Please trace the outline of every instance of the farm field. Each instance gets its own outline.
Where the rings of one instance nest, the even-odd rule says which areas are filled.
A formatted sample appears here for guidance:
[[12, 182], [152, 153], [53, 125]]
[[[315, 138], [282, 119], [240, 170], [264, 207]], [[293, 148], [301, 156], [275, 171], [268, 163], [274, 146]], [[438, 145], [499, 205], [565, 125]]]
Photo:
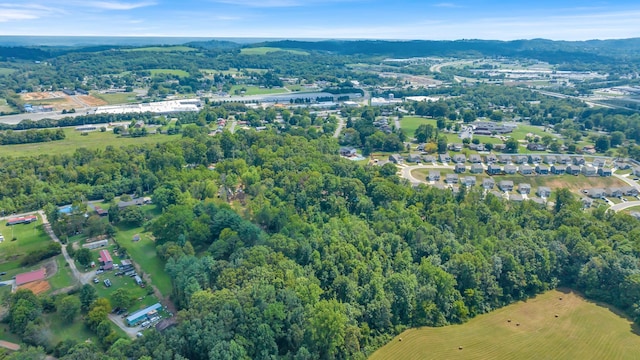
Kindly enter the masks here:
[[245, 48], [241, 49], [241, 54], [248, 55], [265, 55], [271, 52], [275, 52], [280, 51], [288, 52], [297, 55], [309, 55], [309, 53], [307, 52], [296, 50], [288, 49], [284, 49], [272, 47], [257, 47], [253, 48]]
[[258, 95], [271, 94], [288, 93], [287, 89], [283, 88], [263, 88], [256, 86], [238, 85], [234, 85], [231, 90], [230, 94], [235, 94], [235, 90], [241, 91], [241, 89], [245, 89], [245, 92], [240, 95]]
[[16, 71], [15, 69], [7, 68], [0, 68], [0, 76], [7, 75], [11, 74]]
[[538, 296], [525, 302], [520, 302], [477, 317], [462, 325], [454, 325], [438, 328], [426, 328], [411, 329], [404, 332], [373, 354], [369, 359], [374, 360], [400, 359], [407, 360], [450, 359], [619, 359], [636, 359], [640, 341], [639, 330], [630, 319], [621, 317], [618, 311], [605, 305], [588, 301], [576, 293], [569, 290], [553, 290]]
[[128, 137], [119, 137], [110, 131], [105, 132], [95, 131], [91, 132], [86, 136], [82, 136], [81, 132], [77, 131], [73, 128], [65, 128], [66, 139], [62, 140], [40, 143], [5, 145], [0, 145], [0, 157], [35, 156], [43, 154], [71, 154], [77, 149], [82, 147], [90, 149], [104, 148], [108, 145], [118, 146], [137, 145], [153, 143], [167, 142], [174, 138], [173, 135], [156, 134], [143, 137], [134, 138]]
[[133, 103], [137, 101], [137, 94], [134, 92], [117, 93], [109, 94], [102, 94], [97, 92], [92, 94], [93, 96], [102, 100], [109, 105], [118, 104]]
[[11, 113], [15, 111], [12, 107], [8, 105], [7, 101], [4, 99], [0, 99], [0, 112], [7, 113]]
[[175, 69], [151, 69], [149, 70], [152, 76], [161, 75], [174, 75], [180, 77], [188, 77], [189, 73], [183, 70]]
[[[139, 265], [146, 274], [148, 274], [152, 282], [164, 296], [168, 296], [172, 289], [171, 280], [164, 270], [166, 264], [158, 257], [155, 249], [156, 245], [150, 233], [145, 231], [143, 227], [133, 227], [125, 225], [117, 225], [116, 241], [121, 247], [125, 248], [127, 253], [135, 263]], [[155, 205], [147, 205], [143, 207], [146, 214], [150, 214], [154, 216], [159, 215], [159, 211]], [[132, 237], [137, 234], [140, 235], [140, 241], [134, 242]]]

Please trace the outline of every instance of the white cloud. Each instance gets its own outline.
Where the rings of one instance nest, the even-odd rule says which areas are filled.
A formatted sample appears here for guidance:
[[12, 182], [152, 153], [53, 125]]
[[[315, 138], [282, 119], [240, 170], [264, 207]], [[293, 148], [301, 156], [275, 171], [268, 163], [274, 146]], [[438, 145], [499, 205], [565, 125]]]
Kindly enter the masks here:
[[261, 7], [265, 8], [270, 7], [288, 7], [303, 6], [304, 2], [297, 0], [218, 0], [215, 2], [221, 3], [249, 7]]
[[157, 4], [154, 2], [144, 2], [130, 3], [114, 1], [85, 1], [77, 3], [81, 6], [89, 7], [106, 10], [130, 10], [138, 8], [152, 6]]
[[447, 2], [443, 2], [441, 3], [437, 3], [433, 5], [434, 7], [447, 8], [461, 8], [462, 6]]
[[37, 19], [52, 13], [59, 13], [63, 11], [51, 8], [42, 5], [30, 3], [22, 4], [0, 3], [0, 22], [5, 22], [25, 20], [32, 20]]

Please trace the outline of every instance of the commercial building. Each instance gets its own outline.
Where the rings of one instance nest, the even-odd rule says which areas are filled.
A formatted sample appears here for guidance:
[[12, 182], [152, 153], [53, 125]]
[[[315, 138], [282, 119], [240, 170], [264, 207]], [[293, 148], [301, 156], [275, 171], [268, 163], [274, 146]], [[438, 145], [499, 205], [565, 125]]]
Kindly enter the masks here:
[[158, 310], [162, 308], [162, 306], [159, 302], [153, 305], [141, 310], [134, 313], [126, 318], [127, 324], [130, 326], [135, 326], [140, 323], [147, 320], [157, 314]]

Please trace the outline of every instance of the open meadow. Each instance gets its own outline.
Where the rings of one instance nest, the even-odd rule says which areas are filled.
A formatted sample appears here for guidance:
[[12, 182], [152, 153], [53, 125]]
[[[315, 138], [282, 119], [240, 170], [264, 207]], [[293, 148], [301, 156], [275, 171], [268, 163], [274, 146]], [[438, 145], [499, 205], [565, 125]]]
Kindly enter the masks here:
[[190, 74], [186, 71], [177, 69], [151, 69], [149, 70], [152, 76], [161, 75], [174, 75], [180, 77], [188, 77], [189, 75]]
[[95, 92], [92, 93], [93, 96], [102, 100], [109, 105], [118, 104], [133, 103], [138, 101], [136, 97], [138, 95], [134, 92], [126, 92], [120, 93], [106, 94]]
[[[84, 136], [73, 128], [64, 128], [66, 138], [62, 140], [38, 143], [7, 145], [0, 145], [0, 157], [35, 156], [45, 154], [70, 154], [79, 148], [95, 149], [100, 148], [104, 148], [109, 145], [120, 147], [120, 146], [167, 142], [177, 137], [173, 135], [155, 134], [137, 138], [129, 137], [121, 137], [115, 134], [111, 131], [103, 132], [97, 131], [89, 132], [88, 135]], [[97, 127], [104, 126], [97, 123]]]
[[[235, 94], [236, 91], [240, 92], [242, 96], [243, 95], [260, 95], [271, 94], [288, 93], [287, 89], [283, 88], [267, 88], [255, 86], [241, 85], [234, 85], [231, 89], [231, 94]], [[241, 92], [242, 90], [243, 88], [245, 92]]]
[[637, 359], [640, 342], [639, 330], [630, 319], [620, 316], [619, 312], [605, 305], [588, 301], [575, 292], [568, 290], [552, 290], [527, 301], [517, 303], [477, 317], [461, 325], [454, 325], [438, 328], [418, 328], [405, 331], [374, 353], [369, 359], [374, 360], [400, 359], [405, 360], [452, 359], [490, 359], [494, 360], [527, 359]]

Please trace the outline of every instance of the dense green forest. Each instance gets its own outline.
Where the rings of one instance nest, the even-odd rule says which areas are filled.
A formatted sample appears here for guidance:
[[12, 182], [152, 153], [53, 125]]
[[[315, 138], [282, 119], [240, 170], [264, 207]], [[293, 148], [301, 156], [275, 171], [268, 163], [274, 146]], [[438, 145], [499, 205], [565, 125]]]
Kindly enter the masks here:
[[[337, 140], [324, 136], [314, 139], [271, 132], [240, 131], [211, 137], [195, 132], [172, 143], [90, 151], [81, 149], [72, 155], [2, 160], [2, 169], [13, 175], [4, 188], [3, 201], [16, 196], [37, 201], [43, 194], [67, 191], [78, 198], [76, 189], [112, 187], [151, 193], [154, 202], [163, 209], [163, 214], [145, 225], [156, 236], [158, 254], [166, 261], [166, 271], [173, 277], [173, 300], [179, 308], [179, 324], [160, 333], [155, 330], [134, 341], [112, 338], [100, 345], [65, 343], [55, 351], [61, 359], [109, 359], [132, 358], [180, 359], [362, 359], [406, 327], [451, 325], [560, 285], [579, 289], [591, 298], [617, 306], [638, 321], [640, 301], [640, 232], [637, 220], [623, 214], [606, 213], [603, 209], [586, 214], [568, 191], [559, 191], [554, 209], [546, 209], [532, 202], [506, 203], [496, 197], [463, 187], [457, 194], [424, 186], [413, 188], [397, 178], [395, 166], [362, 166], [337, 157]], [[102, 303], [86, 304], [98, 313]], [[209, 162], [217, 163], [213, 172], [203, 165]], [[25, 193], [22, 186], [27, 184], [32, 193]], [[185, 167], [188, 162], [204, 166]]]

